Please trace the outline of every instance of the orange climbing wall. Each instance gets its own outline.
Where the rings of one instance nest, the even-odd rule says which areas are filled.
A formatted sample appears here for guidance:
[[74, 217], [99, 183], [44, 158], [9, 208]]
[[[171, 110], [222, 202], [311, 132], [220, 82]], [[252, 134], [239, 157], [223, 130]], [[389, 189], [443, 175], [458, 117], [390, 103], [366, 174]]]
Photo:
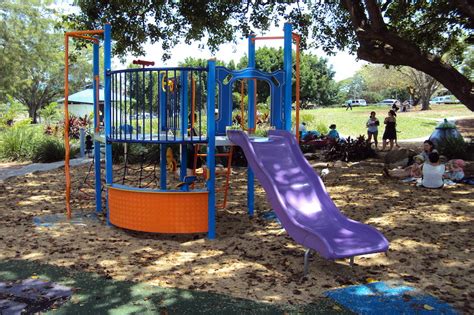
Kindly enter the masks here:
[[110, 222], [116, 226], [127, 229], [146, 232], [163, 233], [199, 233], [208, 231], [208, 192], [156, 192], [150, 191], [130, 190], [113, 187], [108, 187], [108, 193], [110, 216]]

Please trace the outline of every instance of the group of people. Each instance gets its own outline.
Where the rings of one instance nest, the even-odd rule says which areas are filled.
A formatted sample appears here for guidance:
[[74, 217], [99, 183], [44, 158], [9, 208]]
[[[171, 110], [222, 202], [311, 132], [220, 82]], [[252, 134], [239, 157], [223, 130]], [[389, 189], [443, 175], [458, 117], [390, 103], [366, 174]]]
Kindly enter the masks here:
[[[399, 147], [397, 140], [396, 119], [396, 113], [394, 110], [390, 110], [387, 117], [384, 120], [385, 129], [382, 138], [382, 150], [383, 152], [386, 148], [389, 144], [389, 150], [392, 150], [394, 146]], [[366, 125], [367, 129], [368, 141], [370, 144], [373, 138], [376, 150], [378, 148], [378, 131], [380, 124], [380, 122], [376, 116], [376, 112], [372, 111]]]
[[417, 185], [429, 188], [442, 188], [447, 180], [455, 182], [460, 181], [464, 178], [464, 172], [465, 162], [460, 159], [454, 159], [442, 164], [442, 158], [436, 150], [432, 141], [426, 140], [423, 144], [423, 149], [421, 153], [413, 157], [406, 167], [389, 170], [386, 166], [383, 171], [385, 176], [401, 179], [407, 179], [417, 181]]

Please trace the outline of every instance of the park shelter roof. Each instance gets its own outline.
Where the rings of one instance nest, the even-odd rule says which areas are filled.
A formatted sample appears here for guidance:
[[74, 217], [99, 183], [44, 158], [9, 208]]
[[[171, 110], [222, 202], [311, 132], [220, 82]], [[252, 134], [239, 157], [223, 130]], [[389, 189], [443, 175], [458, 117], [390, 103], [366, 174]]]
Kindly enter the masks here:
[[[90, 87], [83, 90], [68, 96], [68, 103], [71, 104], [93, 104], [94, 100], [94, 90]], [[104, 90], [101, 85], [99, 89], [99, 102], [102, 103], [104, 102]], [[58, 102], [63, 102], [65, 98], [61, 98]]]

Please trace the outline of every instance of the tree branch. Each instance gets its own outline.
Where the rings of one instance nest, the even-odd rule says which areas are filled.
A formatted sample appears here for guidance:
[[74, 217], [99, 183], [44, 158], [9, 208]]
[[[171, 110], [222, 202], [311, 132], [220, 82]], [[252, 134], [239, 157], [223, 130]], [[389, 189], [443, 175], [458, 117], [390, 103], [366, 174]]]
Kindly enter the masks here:
[[365, 14], [363, 6], [360, 0], [344, 0], [344, 4], [350, 15], [352, 24], [356, 32], [357, 33], [361, 31], [364, 31], [367, 26], [367, 18]]
[[382, 32], [386, 30], [386, 26], [381, 13], [379, 6], [376, 1], [372, 0], [365, 0], [366, 7], [369, 15], [369, 19], [371, 23], [371, 25], [376, 32]]
[[465, 15], [469, 17], [469, 27], [474, 28], [474, 6], [471, 1], [465, 0], [452, 0], [457, 9]]

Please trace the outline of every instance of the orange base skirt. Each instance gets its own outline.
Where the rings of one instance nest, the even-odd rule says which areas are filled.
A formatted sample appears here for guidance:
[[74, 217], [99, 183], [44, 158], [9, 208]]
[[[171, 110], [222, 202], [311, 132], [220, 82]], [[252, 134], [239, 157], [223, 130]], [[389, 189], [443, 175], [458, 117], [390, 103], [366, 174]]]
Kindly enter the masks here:
[[108, 200], [110, 215], [110, 221], [113, 225], [130, 230], [158, 233], [182, 234], [189, 233], [203, 233], [208, 231], [208, 192], [204, 191], [192, 192], [165, 192], [129, 189], [110, 187], [108, 189]]

